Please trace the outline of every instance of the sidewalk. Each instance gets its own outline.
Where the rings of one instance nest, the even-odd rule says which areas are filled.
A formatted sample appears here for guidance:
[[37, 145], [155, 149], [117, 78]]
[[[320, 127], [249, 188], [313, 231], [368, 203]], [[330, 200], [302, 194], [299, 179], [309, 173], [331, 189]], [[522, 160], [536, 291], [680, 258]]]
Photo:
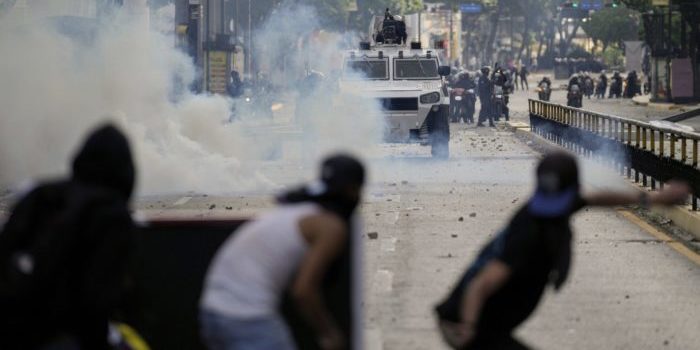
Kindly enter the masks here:
[[700, 108], [700, 104], [676, 104], [668, 102], [650, 102], [650, 95], [639, 95], [632, 98], [633, 103], [638, 105], [670, 110], [679, 110], [679, 112], [687, 111], [693, 109]]

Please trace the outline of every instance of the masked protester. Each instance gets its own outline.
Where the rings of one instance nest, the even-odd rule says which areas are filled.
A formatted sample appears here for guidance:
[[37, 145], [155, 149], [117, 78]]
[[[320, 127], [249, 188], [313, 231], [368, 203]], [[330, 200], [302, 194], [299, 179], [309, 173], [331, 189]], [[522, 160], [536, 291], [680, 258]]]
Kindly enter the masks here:
[[512, 337], [515, 329], [533, 313], [547, 285], [551, 284], [557, 292], [564, 285], [570, 269], [573, 237], [570, 222], [571, 216], [586, 206], [613, 206], [637, 203], [644, 205], [655, 204], [675, 204], [685, 199], [690, 190], [686, 184], [672, 183], [662, 191], [653, 194], [603, 193], [584, 195], [580, 193], [579, 176], [576, 160], [567, 153], [554, 153], [545, 157], [537, 167], [537, 185], [535, 193], [516, 213], [502, 231], [481, 250], [476, 259], [463, 275], [447, 298], [436, 307], [440, 329], [445, 341], [454, 349], [478, 349], [499, 350], [528, 348]]
[[132, 222], [127, 205], [134, 185], [134, 167], [127, 139], [115, 127], [107, 125], [98, 129], [91, 134], [74, 159], [71, 178], [41, 184], [21, 199], [14, 208], [0, 236], [0, 337], [0, 349], [108, 349], [108, 322], [120, 301], [132, 236]]
[[350, 156], [336, 155], [323, 161], [319, 181], [280, 196], [278, 208], [258, 218], [235, 233], [222, 245], [209, 268], [201, 300], [201, 318], [204, 339], [211, 350], [226, 349], [247, 349], [274, 350], [296, 349], [287, 327], [277, 311], [285, 291], [289, 291], [299, 310], [317, 335], [321, 349], [343, 349], [346, 343], [340, 328], [330, 314], [321, 296], [321, 282], [341, 257], [348, 255], [352, 218], [358, 204], [366, 173], [361, 163]]

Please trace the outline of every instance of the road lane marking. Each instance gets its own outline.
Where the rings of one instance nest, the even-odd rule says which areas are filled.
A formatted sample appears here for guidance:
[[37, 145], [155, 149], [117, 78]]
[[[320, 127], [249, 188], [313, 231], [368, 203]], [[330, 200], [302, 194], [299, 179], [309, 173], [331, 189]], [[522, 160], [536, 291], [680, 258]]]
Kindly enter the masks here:
[[624, 217], [647, 232], [684, 256], [688, 259], [697, 264], [700, 265], [700, 255], [687, 247], [682, 243], [653, 226], [637, 216], [631, 211], [623, 209], [616, 210]]
[[374, 288], [376, 292], [383, 293], [389, 293], [392, 291], [393, 285], [392, 287], [393, 281], [393, 272], [387, 270], [381, 269], [376, 272], [374, 280]]
[[186, 196], [181, 198], [172, 204], [175, 206], [178, 206], [183, 205], [190, 201], [193, 198], [191, 197]]

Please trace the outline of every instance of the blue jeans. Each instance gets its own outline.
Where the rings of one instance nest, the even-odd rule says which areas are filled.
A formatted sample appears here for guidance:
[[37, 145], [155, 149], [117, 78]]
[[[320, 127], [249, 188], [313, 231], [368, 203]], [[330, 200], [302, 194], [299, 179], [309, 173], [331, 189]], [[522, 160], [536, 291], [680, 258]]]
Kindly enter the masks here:
[[292, 350], [296, 349], [290, 333], [284, 321], [277, 315], [251, 319], [230, 317], [206, 310], [201, 310], [200, 319], [202, 330], [202, 336], [209, 350]]

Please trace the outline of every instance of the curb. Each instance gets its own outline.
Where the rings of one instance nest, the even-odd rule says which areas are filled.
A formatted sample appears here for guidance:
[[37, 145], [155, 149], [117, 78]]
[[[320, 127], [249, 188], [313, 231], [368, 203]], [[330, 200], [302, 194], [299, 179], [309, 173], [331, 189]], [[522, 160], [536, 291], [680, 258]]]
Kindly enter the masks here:
[[632, 98], [631, 100], [633, 104], [638, 106], [649, 107], [657, 109], [668, 110], [683, 110], [687, 108], [697, 108], [699, 105], [691, 105], [677, 104], [665, 102], [652, 102], [648, 99], [639, 95]]
[[[691, 234], [696, 240], [700, 240], [700, 214], [691, 211], [688, 206], [676, 206], [668, 207], [652, 206], [648, 210], [657, 215], [670, 219], [673, 224], [678, 227]], [[525, 140], [528, 145], [543, 153], [555, 151], [571, 151], [547, 140], [531, 132], [528, 124], [520, 122], [516, 123], [509, 123], [505, 126], [514, 133], [516, 137]], [[640, 192], [648, 190], [634, 183], [628, 182], [630, 188], [636, 191]]]

